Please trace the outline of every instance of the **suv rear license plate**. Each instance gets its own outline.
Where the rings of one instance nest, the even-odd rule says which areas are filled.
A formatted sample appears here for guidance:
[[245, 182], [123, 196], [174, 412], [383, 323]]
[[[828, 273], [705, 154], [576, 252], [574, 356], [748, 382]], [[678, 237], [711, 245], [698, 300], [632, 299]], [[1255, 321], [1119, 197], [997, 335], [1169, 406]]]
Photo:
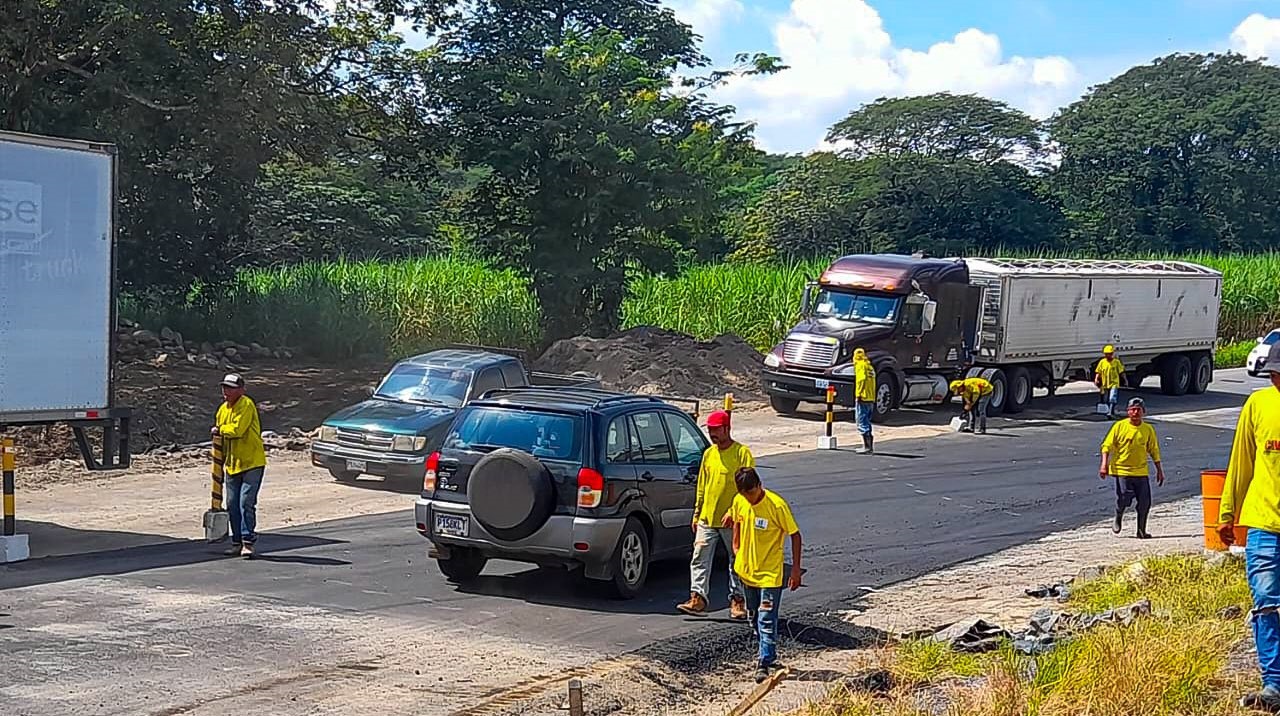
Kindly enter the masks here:
[[346, 464], [348, 471], [355, 472], [363, 472], [367, 471], [367, 462], [363, 460], [347, 460]]
[[822, 390], [826, 390], [830, 385], [830, 381], [827, 379], [822, 379], [814, 379], [815, 387]]
[[469, 518], [465, 516], [438, 514], [435, 517], [435, 530], [437, 534], [449, 536], [464, 537], [469, 536]]

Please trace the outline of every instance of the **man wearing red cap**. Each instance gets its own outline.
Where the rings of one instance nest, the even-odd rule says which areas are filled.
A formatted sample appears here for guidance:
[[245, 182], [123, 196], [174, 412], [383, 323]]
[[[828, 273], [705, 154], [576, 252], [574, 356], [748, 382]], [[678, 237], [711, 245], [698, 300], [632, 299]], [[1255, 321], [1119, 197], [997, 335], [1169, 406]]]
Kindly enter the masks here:
[[[738, 493], [734, 477], [740, 467], [755, 467], [754, 459], [748, 447], [732, 440], [730, 429], [730, 414], [725, 411], [714, 411], [707, 417], [706, 425], [712, 444], [704, 453], [699, 470], [692, 527], [695, 536], [691, 566], [691, 595], [688, 601], [677, 606], [679, 611], [696, 616], [706, 615], [711, 575], [718, 543], [723, 543], [733, 565], [733, 547], [732, 522], [726, 523], [726, 517]], [[742, 586], [731, 565], [729, 571], [730, 616], [734, 619], [746, 619], [747, 613]]]

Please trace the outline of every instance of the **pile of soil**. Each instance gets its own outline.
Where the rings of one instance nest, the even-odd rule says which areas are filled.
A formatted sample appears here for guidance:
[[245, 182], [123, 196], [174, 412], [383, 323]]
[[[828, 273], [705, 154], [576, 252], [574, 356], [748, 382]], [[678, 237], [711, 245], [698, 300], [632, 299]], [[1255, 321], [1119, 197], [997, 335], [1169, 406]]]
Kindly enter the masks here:
[[641, 326], [605, 338], [574, 337], [553, 343], [534, 363], [533, 369], [542, 372], [566, 374], [581, 371], [599, 375], [605, 388], [626, 392], [666, 395], [719, 401], [726, 392], [732, 392], [738, 402], [762, 400], [760, 373], [764, 356], [736, 335], [724, 334], [705, 342], [677, 332]]

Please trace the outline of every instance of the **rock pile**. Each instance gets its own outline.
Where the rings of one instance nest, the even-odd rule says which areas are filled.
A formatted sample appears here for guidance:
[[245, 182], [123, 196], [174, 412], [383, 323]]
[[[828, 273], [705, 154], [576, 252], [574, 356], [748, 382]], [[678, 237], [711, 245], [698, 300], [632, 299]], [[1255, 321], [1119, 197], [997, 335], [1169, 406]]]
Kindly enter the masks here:
[[120, 319], [117, 337], [117, 356], [118, 360], [145, 362], [161, 368], [183, 363], [201, 368], [231, 370], [253, 362], [291, 359], [295, 356], [291, 350], [282, 348], [271, 349], [256, 343], [246, 345], [231, 341], [223, 341], [215, 343], [186, 340], [181, 333], [166, 327], [158, 333], [145, 329], [131, 321]]

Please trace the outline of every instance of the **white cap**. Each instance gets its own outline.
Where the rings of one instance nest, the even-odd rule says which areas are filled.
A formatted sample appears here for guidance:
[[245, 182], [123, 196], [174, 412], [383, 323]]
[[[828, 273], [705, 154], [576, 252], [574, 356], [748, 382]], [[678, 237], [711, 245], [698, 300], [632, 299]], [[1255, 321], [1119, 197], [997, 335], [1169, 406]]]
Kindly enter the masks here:
[[230, 373], [223, 377], [221, 385], [225, 387], [238, 388], [243, 388], [245, 384], [243, 377], [235, 373]]

